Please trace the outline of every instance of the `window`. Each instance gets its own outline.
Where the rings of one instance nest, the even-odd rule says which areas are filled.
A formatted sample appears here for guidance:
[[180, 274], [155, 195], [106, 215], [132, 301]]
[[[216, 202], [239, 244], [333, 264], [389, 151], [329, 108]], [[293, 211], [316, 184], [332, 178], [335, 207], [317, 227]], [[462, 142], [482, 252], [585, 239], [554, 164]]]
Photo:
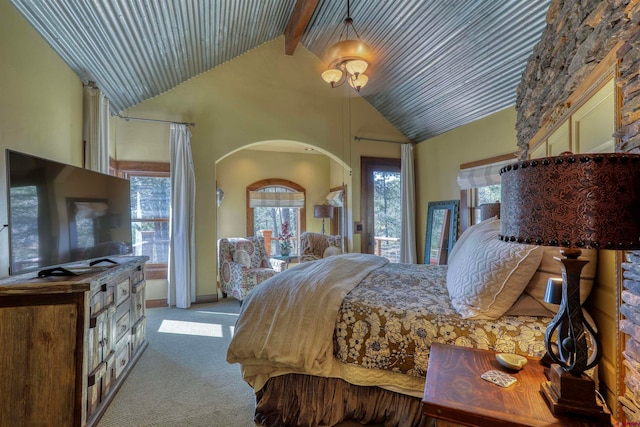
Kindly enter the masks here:
[[494, 184], [492, 185], [484, 186], [472, 189], [472, 199], [476, 200], [473, 205], [474, 209], [474, 219], [473, 224], [477, 223], [481, 221], [481, 210], [476, 208], [482, 205], [498, 203], [502, 202], [501, 201], [501, 184]]
[[133, 254], [149, 257], [146, 270], [148, 279], [162, 279], [167, 278], [169, 243], [169, 220], [171, 201], [171, 191], [169, 167], [169, 163], [129, 162], [118, 162], [118, 173], [130, 181], [132, 234]]
[[460, 232], [464, 231], [469, 226], [479, 222], [481, 218], [481, 210], [478, 208], [482, 205], [499, 203], [501, 198], [500, 169], [509, 164], [514, 163], [517, 159], [512, 153], [461, 165], [457, 180], [461, 191], [460, 220]]
[[304, 188], [290, 181], [275, 179], [270, 179], [257, 182], [247, 187], [247, 236], [253, 235], [263, 237], [267, 251], [271, 255], [280, 255], [282, 224], [287, 221], [289, 227], [289, 231], [292, 235], [290, 242], [292, 246], [291, 253], [297, 255], [298, 251], [300, 233], [306, 230], [305, 213], [305, 192]]

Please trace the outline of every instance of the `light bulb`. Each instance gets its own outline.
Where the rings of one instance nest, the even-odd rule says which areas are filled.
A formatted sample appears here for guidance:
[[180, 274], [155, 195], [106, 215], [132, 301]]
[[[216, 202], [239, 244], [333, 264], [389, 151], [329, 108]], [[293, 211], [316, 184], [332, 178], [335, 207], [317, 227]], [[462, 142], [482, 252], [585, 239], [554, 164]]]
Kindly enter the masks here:
[[358, 91], [367, 84], [368, 80], [367, 76], [363, 74], [359, 74], [356, 78], [350, 78], [348, 79], [349, 83], [349, 85]]
[[352, 75], [357, 75], [361, 74], [365, 72], [368, 66], [367, 62], [363, 60], [353, 60], [346, 62], [346, 70]]
[[336, 69], [328, 69], [322, 73], [322, 77], [324, 81], [333, 85], [333, 84], [338, 82], [342, 78], [343, 74], [340, 70]]

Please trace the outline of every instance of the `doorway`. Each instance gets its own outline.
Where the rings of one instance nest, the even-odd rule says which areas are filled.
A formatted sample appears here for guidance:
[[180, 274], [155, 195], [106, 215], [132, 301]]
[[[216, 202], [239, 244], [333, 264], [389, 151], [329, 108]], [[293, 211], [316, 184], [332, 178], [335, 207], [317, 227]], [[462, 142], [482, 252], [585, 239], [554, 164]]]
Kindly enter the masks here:
[[392, 262], [400, 262], [401, 208], [400, 176], [401, 164], [400, 159], [361, 157], [361, 213], [363, 229], [362, 233], [361, 252], [379, 255], [387, 258]]

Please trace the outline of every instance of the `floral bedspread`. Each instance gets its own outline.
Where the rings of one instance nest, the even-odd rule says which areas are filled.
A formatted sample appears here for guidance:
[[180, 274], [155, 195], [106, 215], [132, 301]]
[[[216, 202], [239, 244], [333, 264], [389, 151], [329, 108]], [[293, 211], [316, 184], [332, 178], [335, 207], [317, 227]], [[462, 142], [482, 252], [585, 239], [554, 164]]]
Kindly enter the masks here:
[[446, 266], [397, 264], [391, 263], [372, 272], [346, 296], [338, 313], [334, 338], [334, 354], [342, 362], [370, 368], [382, 369], [422, 377], [426, 375], [430, 346], [433, 342], [541, 357], [544, 353], [544, 334], [550, 318], [523, 316], [505, 316], [497, 320], [484, 320], [462, 319], [451, 305], [446, 287]]

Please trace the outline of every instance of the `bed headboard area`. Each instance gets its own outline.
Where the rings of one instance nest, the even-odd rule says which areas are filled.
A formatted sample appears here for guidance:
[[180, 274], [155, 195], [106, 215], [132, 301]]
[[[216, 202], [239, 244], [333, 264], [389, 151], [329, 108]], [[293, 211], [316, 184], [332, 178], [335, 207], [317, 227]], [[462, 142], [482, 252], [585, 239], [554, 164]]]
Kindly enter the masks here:
[[[569, 117], [608, 81], [614, 81], [613, 112], [615, 118], [614, 145], [617, 152], [640, 153], [640, 12], [640, 0], [615, 1], [611, 0], [596, 2], [585, 0], [552, 0], [547, 16], [547, 27], [529, 60], [516, 94], [518, 158], [524, 160]], [[607, 333], [600, 333], [603, 344], [603, 359], [599, 366], [599, 375], [602, 382], [600, 389], [618, 421], [639, 421], [633, 411], [638, 408], [623, 407], [620, 403], [626, 393], [629, 401], [640, 401], [640, 387], [637, 393], [625, 384], [628, 373], [623, 363], [623, 352], [629, 336], [619, 332], [621, 315], [620, 311], [623, 277], [629, 276], [631, 270], [640, 270], [635, 260], [640, 260], [640, 253], [626, 254], [625, 270], [622, 266], [625, 253], [603, 251], [599, 253], [598, 274], [589, 304], [599, 329]], [[573, 152], [579, 152], [580, 146], [577, 142]], [[569, 126], [569, 132], [575, 131]]]

